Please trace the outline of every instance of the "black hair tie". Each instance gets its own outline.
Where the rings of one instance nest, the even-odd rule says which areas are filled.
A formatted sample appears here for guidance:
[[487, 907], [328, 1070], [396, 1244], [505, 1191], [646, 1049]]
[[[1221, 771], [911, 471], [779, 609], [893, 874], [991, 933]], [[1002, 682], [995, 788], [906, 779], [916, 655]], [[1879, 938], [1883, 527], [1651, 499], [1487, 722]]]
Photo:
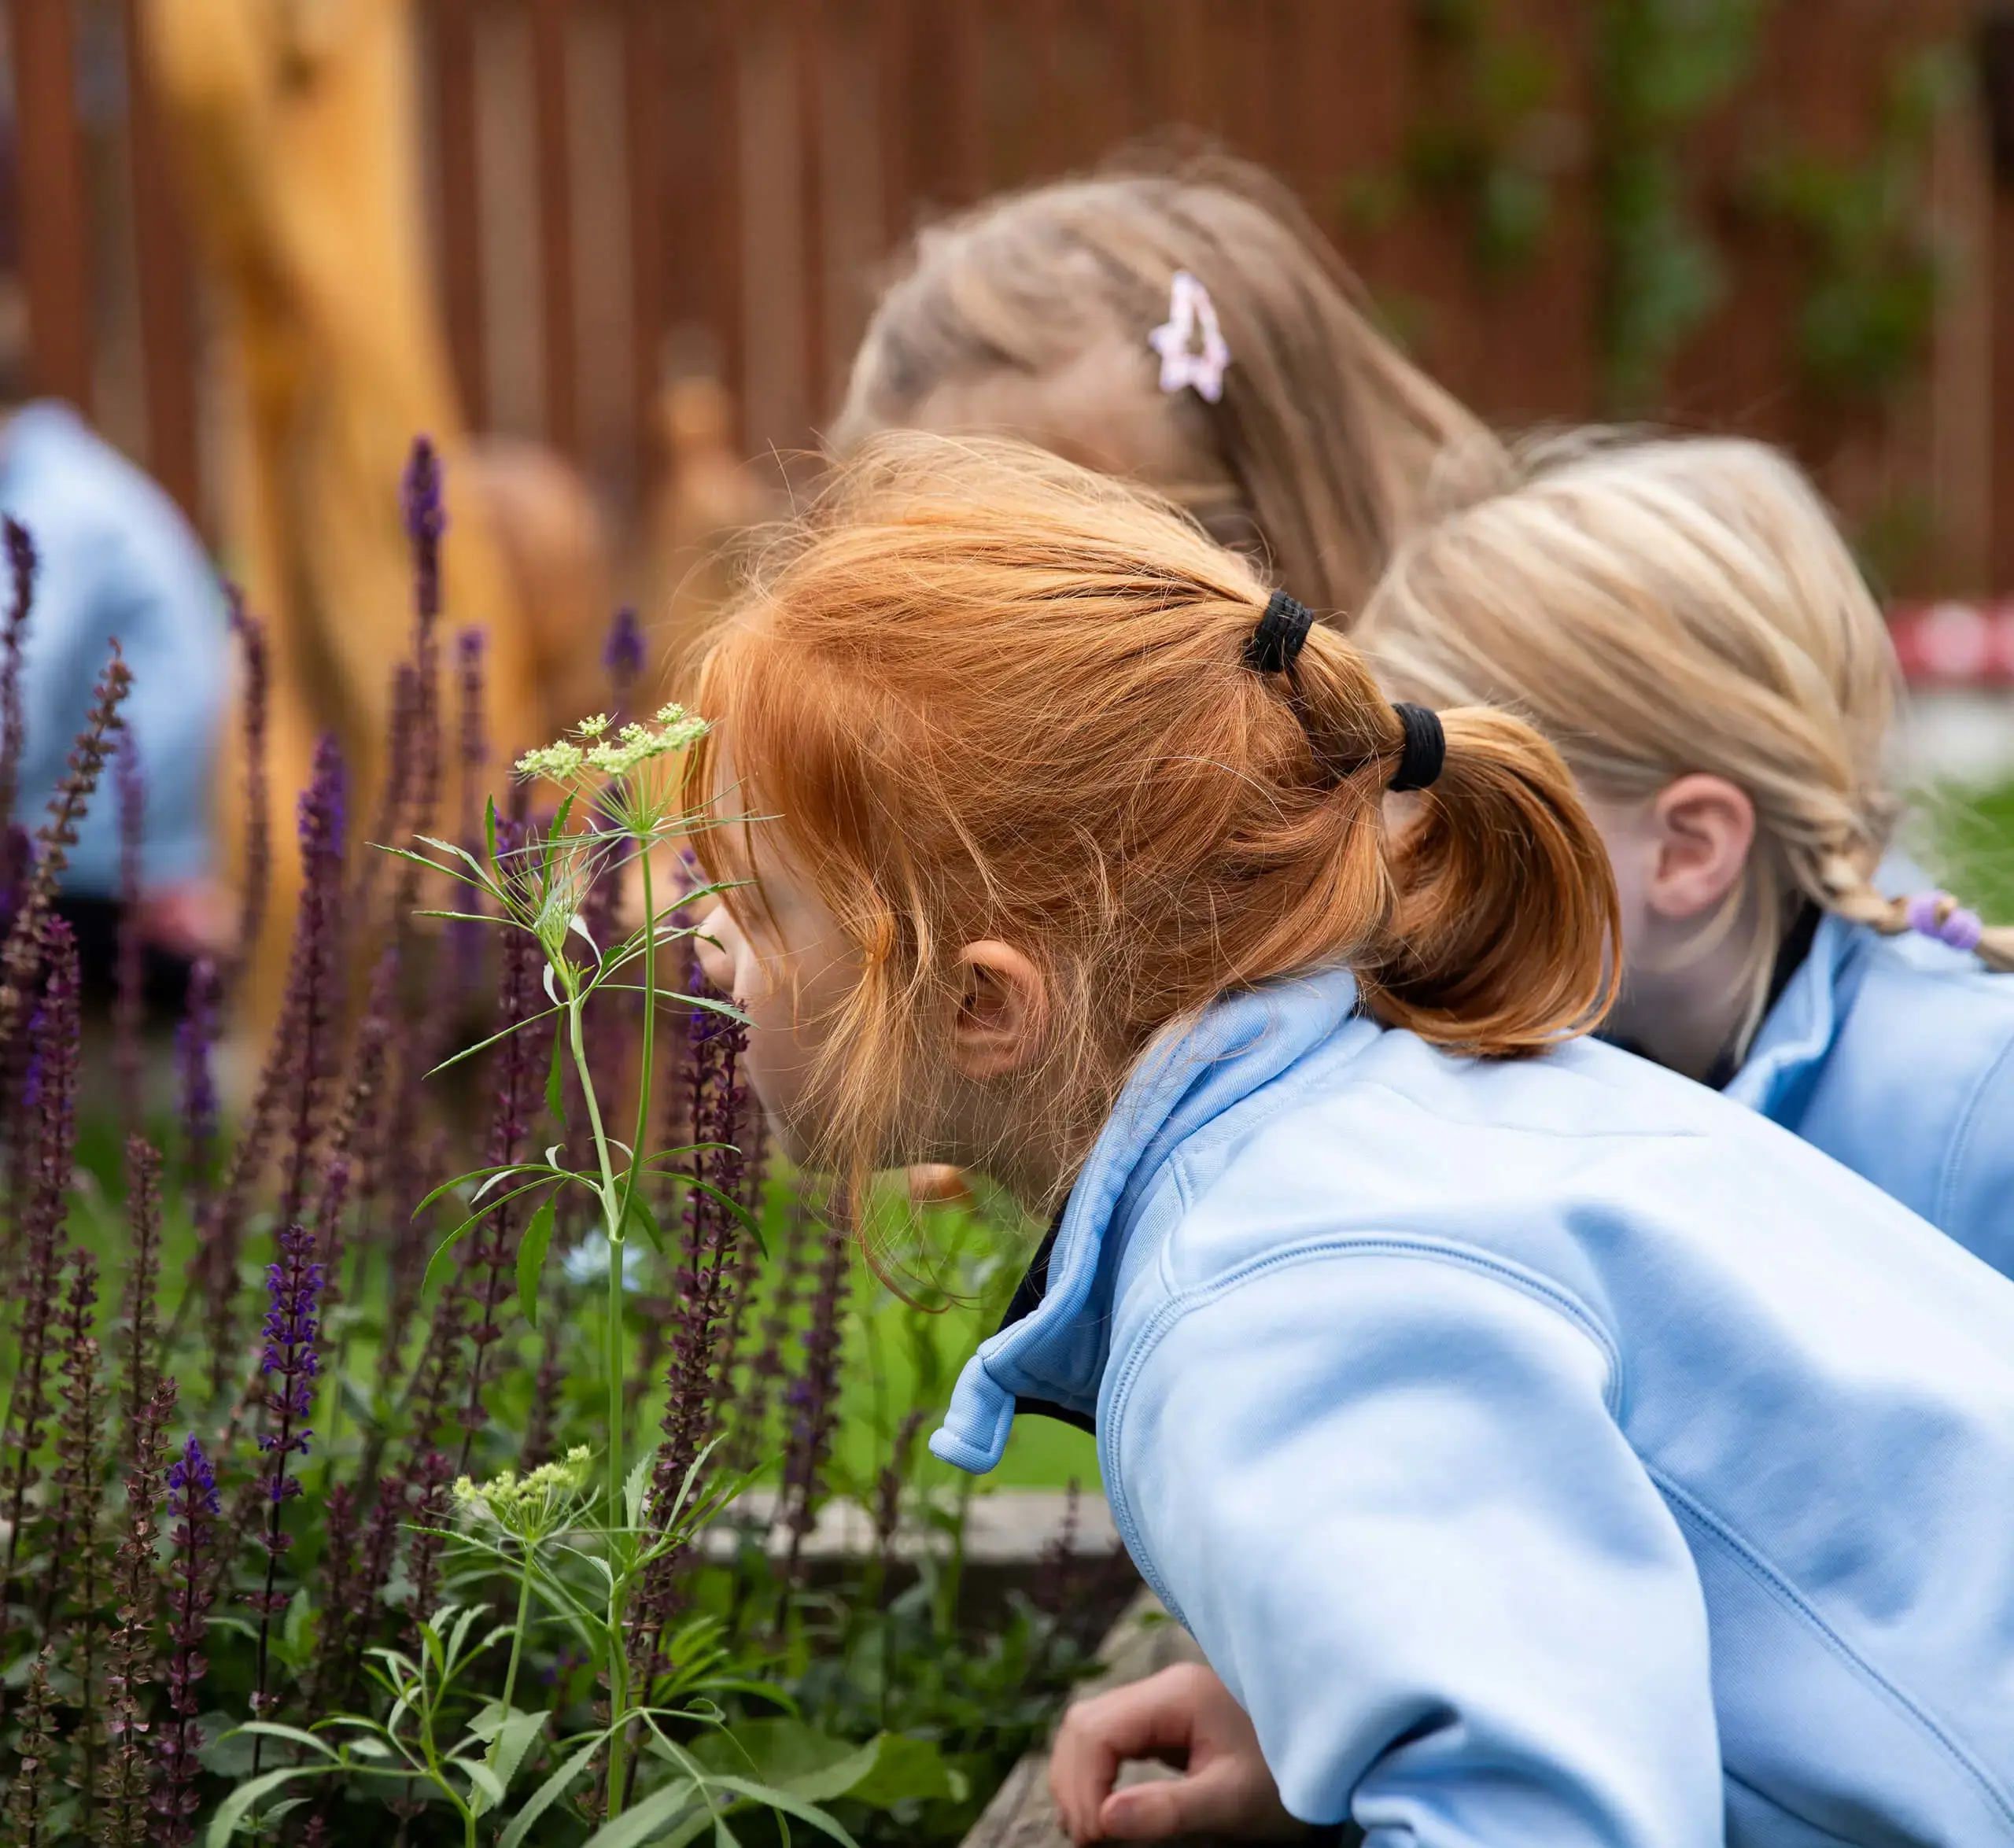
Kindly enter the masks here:
[[1287, 672], [1300, 653], [1315, 619], [1312, 611], [1282, 590], [1274, 590], [1243, 655], [1245, 665], [1258, 672], [1270, 673]]
[[1446, 757], [1446, 737], [1439, 715], [1429, 708], [1412, 703], [1398, 703], [1392, 706], [1403, 729], [1404, 740], [1399, 763], [1388, 788], [1397, 792], [1424, 789], [1434, 783], [1442, 771]]

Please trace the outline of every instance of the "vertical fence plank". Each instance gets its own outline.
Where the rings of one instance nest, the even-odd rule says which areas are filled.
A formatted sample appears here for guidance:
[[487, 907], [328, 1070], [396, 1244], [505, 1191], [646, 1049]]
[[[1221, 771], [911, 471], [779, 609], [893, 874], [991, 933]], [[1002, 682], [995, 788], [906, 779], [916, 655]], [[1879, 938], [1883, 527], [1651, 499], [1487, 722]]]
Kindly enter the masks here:
[[825, 22], [823, 0], [793, 0], [793, 72], [795, 82], [802, 179], [800, 182], [802, 297], [802, 334], [805, 344], [805, 391], [811, 417], [821, 419], [828, 410], [829, 301], [824, 231], [826, 146], [824, 132]]
[[147, 462], [149, 470], [192, 521], [199, 521], [203, 511], [198, 451], [195, 349], [191, 312], [192, 273], [186, 235], [147, 50], [140, 0], [123, 0], [129, 102], [129, 144], [134, 197], [138, 309], [144, 382]]
[[73, 24], [69, 0], [11, 0], [23, 267], [35, 389], [68, 400], [87, 413], [90, 404], [93, 349], [88, 213], [81, 137], [76, 112]]
[[448, 339], [454, 374], [465, 417], [474, 429], [488, 426], [489, 413], [483, 306], [474, 0], [437, 0], [433, 9], [432, 48], [441, 201], [441, 278]]
[[669, 104], [662, 0], [629, 0], [623, 13], [625, 140], [629, 224], [633, 394], [635, 403], [635, 459], [640, 482], [649, 481], [654, 458], [652, 407], [662, 379], [666, 323], [666, 160], [665, 112]]
[[985, 194], [990, 184], [988, 87], [984, 0], [952, 0], [951, 95], [953, 99], [955, 171], [954, 189], [961, 205], [976, 201]]
[[544, 363], [547, 435], [555, 445], [570, 456], [578, 449], [579, 430], [573, 259], [572, 168], [569, 133], [566, 38], [568, 0], [531, 0], [531, 14]]

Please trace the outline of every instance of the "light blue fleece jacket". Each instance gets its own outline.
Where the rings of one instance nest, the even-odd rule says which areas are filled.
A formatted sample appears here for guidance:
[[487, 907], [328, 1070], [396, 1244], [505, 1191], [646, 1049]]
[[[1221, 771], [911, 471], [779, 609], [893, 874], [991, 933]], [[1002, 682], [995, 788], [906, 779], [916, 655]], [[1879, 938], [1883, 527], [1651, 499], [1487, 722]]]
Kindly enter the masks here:
[[[27, 527], [39, 557], [34, 603], [25, 638], [22, 679], [25, 740], [14, 818], [32, 832], [45, 816], [115, 636], [135, 677], [124, 714], [137, 747], [146, 794], [141, 874], [148, 887], [201, 876], [211, 863], [210, 807], [214, 740], [227, 689], [227, 629], [223, 596], [197, 540], [168, 495], [61, 404], [28, 404], [0, 427], [0, 509]], [[70, 894], [110, 898], [120, 891], [117, 806], [109, 774], [81, 824], [62, 883]]]
[[2014, 977], [1987, 972], [1973, 957], [1919, 936], [1887, 939], [1867, 927], [1828, 915], [1820, 924], [1810, 950], [1769, 1012], [1725, 1095], [1754, 1108], [1874, 1182], [2002, 1272], [2014, 1276]]
[[1614, 1048], [1584, 1041], [1521, 1063], [1471, 1062], [1356, 1015], [1353, 980], [1337, 971], [1227, 1000], [1142, 1061], [1068, 1199], [1038, 1307], [984, 1345], [962, 1375], [932, 1450], [971, 1471], [998, 1461], [1020, 1395], [1095, 1414], [1107, 1493], [1133, 1558], [1249, 1710], [1289, 1809], [1315, 1822], [1354, 1817], [1375, 1848], [1819, 1848], [1820, 1844], [2014, 1844], [2014, 1285], [1865, 1182], [1753, 1112]]

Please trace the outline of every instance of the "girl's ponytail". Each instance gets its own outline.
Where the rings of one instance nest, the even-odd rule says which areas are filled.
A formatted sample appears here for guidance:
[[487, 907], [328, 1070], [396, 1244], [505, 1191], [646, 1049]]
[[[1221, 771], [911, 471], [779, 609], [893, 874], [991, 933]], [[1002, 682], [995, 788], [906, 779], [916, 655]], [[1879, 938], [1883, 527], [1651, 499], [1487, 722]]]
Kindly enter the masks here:
[[1417, 815], [1396, 826], [1385, 857], [1394, 897], [1386, 928], [1357, 965], [1367, 1002], [1381, 1018], [1451, 1049], [1491, 1057], [1527, 1054], [1592, 1028], [1613, 1004], [1619, 979], [1619, 902], [1608, 858], [1562, 758], [1531, 726], [1501, 711], [1474, 706], [1434, 715], [1364, 698], [1370, 677], [1347, 643], [1316, 633], [1296, 665], [1295, 704], [1315, 751], [1343, 778], [1371, 758], [1385, 788], [1403, 792], [1418, 751], [1412, 714], [1437, 727], [1443, 746], [1437, 769], [1417, 790]]

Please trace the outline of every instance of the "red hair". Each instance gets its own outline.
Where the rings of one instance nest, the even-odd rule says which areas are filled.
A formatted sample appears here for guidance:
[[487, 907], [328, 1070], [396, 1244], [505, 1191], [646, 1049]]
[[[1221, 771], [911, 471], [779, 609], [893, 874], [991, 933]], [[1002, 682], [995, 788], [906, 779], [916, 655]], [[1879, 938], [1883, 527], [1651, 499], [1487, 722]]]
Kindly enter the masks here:
[[[1445, 714], [1446, 765], [1399, 845], [1387, 837], [1381, 805], [1404, 742], [1400, 722], [1354, 647], [1318, 625], [1287, 674], [1258, 673], [1243, 658], [1269, 592], [1250, 563], [1215, 544], [1175, 508], [1020, 445], [891, 433], [867, 444], [773, 550], [705, 659], [697, 703], [717, 725], [689, 766], [698, 795], [715, 794], [729, 758], [743, 813], [762, 816], [858, 949], [861, 975], [829, 1029], [816, 1079], [830, 1136], [821, 1158], [851, 1178], [917, 1156], [904, 1140], [904, 1107], [931, 1093], [930, 1012], [957, 1006], [960, 946], [985, 936], [1013, 942], [1042, 968], [1051, 995], [1046, 1048], [1003, 1114], [1076, 1164], [1149, 1038], [1226, 991], [1315, 966], [1349, 965], [1377, 1016], [1450, 1048], [1492, 1057], [1527, 1054], [1593, 1025], [1613, 998], [1617, 902], [1606, 856], [1558, 756], [1525, 724], [1484, 708]], [[749, 873], [737, 828], [701, 835], [699, 853], [716, 877]]]

